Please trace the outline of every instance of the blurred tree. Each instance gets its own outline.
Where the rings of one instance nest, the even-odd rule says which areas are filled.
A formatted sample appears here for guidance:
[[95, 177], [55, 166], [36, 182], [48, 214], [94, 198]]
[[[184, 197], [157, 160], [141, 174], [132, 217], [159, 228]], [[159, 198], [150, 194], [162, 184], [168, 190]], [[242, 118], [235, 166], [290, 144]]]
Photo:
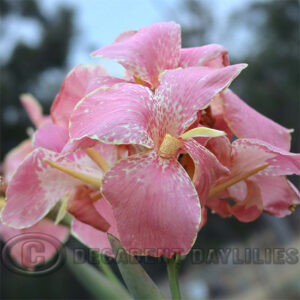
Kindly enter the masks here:
[[255, 3], [233, 15], [231, 27], [238, 26], [243, 22], [255, 35], [255, 40], [252, 50], [244, 57], [238, 60], [247, 62], [249, 66], [243, 74], [243, 79], [238, 82], [239, 93], [243, 99], [249, 103], [259, 111], [288, 128], [294, 128], [292, 147], [292, 152], [299, 152], [300, 148], [299, 104], [300, 96], [299, 90], [300, 74], [300, 6], [298, 0], [287, 0], [283, 1], [275, 0]]
[[30, 45], [20, 40], [16, 42], [12, 51], [8, 58], [3, 59], [0, 62], [1, 73], [0, 82], [1, 104], [1, 126], [2, 130], [1, 143], [1, 160], [5, 153], [27, 136], [24, 127], [30, 125], [29, 121], [20, 103], [19, 98], [20, 94], [26, 92], [32, 93], [39, 98], [47, 110], [57, 91], [65, 73], [68, 52], [71, 40], [74, 33], [73, 18], [73, 11], [69, 9], [62, 7], [51, 17], [45, 14], [40, 8], [35, 0], [29, 0], [25, 1], [17, 0], [0, 0], [1, 10], [1, 32], [2, 38], [9, 33], [9, 21], [19, 25], [19, 29], [21, 34], [29, 21], [33, 22], [38, 28], [40, 32], [39, 41], [37, 45]]

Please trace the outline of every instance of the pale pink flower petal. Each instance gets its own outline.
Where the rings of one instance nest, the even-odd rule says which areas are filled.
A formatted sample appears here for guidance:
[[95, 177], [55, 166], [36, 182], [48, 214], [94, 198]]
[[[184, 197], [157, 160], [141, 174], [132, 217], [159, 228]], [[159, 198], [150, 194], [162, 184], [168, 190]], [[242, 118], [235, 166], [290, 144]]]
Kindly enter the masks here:
[[209, 151], [203, 146], [198, 143], [195, 140], [191, 139], [183, 142], [183, 147], [189, 154], [193, 160], [195, 168], [193, 178], [193, 182], [197, 190], [201, 204], [204, 205], [206, 201], [210, 188], [215, 184], [217, 180], [225, 176], [229, 176], [229, 170], [219, 162], [217, 158]]
[[227, 49], [220, 45], [216, 44], [209, 44], [201, 47], [187, 48], [181, 49], [181, 55], [180, 59], [179, 66], [184, 68], [196, 66], [200, 66], [221, 67], [229, 65], [229, 61], [227, 55], [228, 52]]
[[7, 182], [9, 182], [10, 181], [13, 174], [13, 173], [19, 165], [25, 158], [33, 149], [31, 140], [27, 139], [21, 143], [16, 147], [9, 151], [4, 160], [3, 167], [4, 176]]
[[246, 66], [245, 64], [239, 64], [217, 69], [202, 67], [193, 67], [184, 69], [170, 70], [163, 73], [161, 82], [155, 93], [155, 98], [159, 104], [156, 123], [154, 130], [159, 130], [159, 139], [163, 138], [166, 132], [176, 137], [185, 131], [197, 118], [197, 112], [207, 107], [215, 96], [221, 91], [228, 86], [231, 82]]
[[[17, 243], [13, 244], [10, 250], [12, 256], [18, 264], [31, 270], [40, 263], [44, 263], [51, 259], [56, 253], [59, 249], [60, 245], [67, 239], [69, 232], [66, 226], [56, 225], [51, 221], [46, 219], [44, 219], [32, 227], [23, 230], [11, 228], [0, 223], [0, 234], [3, 238], [5, 242], [9, 242], [9, 240], [22, 234], [22, 233], [26, 233], [26, 236], [24, 236], [24, 243]], [[30, 251], [26, 245], [27, 244], [36, 245], [37, 247], [41, 247], [41, 252], [37, 251]], [[57, 240], [57, 243], [53, 243], [53, 238]], [[49, 236], [49, 240], [44, 237]], [[28, 234], [32, 233], [32, 235]]]
[[163, 255], [170, 257], [175, 253], [179, 253], [183, 254], [188, 252], [192, 246], [196, 237], [200, 221], [200, 206], [198, 196], [192, 182], [183, 168], [175, 159], [163, 159], [158, 156], [157, 151], [145, 152], [121, 161], [114, 166], [105, 174], [102, 184], [102, 192], [106, 198], [111, 203], [113, 212], [116, 219], [121, 242], [128, 251], [133, 251], [137, 254], [146, 254], [149, 250], [157, 249], [158, 251], [155, 256], [159, 256]]
[[237, 202], [237, 203], [231, 207], [231, 211], [232, 213], [239, 221], [244, 222], [249, 222], [253, 221], [258, 218], [261, 214], [263, 210], [263, 204], [261, 192], [259, 187], [255, 182], [250, 180], [246, 180], [247, 188], [247, 193], [246, 198], [239, 202], [236, 198]]
[[61, 152], [67, 142], [69, 138], [69, 134], [67, 129], [52, 123], [48, 123], [48, 124], [42, 126], [38, 128], [34, 135], [33, 140], [33, 144], [34, 148], [42, 147], [43, 148], [59, 153]]
[[210, 208], [214, 213], [216, 213], [223, 218], [227, 218], [232, 216], [231, 207], [228, 201], [227, 201], [223, 199], [229, 198], [229, 195], [227, 190], [225, 190], [215, 196], [208, 198], [206, 202], [206, 206]]
[[253, 138], [262, 140], [267, 142], [271, 144], [284, 150], [289, 151], [291, 139], [290, 130], [278, 124], [272, 120], [264, 116], [256, 111], [239, 98], [238, 96], [228, 89], [220, 95], [223, 102], [224, 110], [224, 116], [225, 120], [235, 135], [240, 138]]
[[74, 69], [70, 71], [63, 83], [61, 88], [52, 105], [51, 110], [51, 116], [54, 123], [63, 127], [68, 128], [69, 121], [72, 111], [77, 103], [85, 96], [90, 92], [99, 87], [108, 85], [109, 86], [122, 81], [121, 79], [110, 77], [106, 71], [101, 65], [97, 64], [90, 64], [86, 65], [77, 65]]
[[68, 168], [93, 176], [98, 176], [99, 172], [97, 169], [89, 168], [65, 158], [60, 158], [58, 154], [41, 148], [38, 148], [29, 155], [17, 169], [7, 189], [7, 196], [5, 208], [4, 206], [1, 216], [3, 223], [16, 228], [24, 228], [29, 227], [36, 223], [44, 217], [55, 204], [67, 194], [72, 194], [78, 185], [82, 185], [82, 182], [50, 166], [44, 162], [45, 159], [54, 161]]
[[71, 116], [70, 135], [73, 140], [79, 140], [86, 137], [107, 143], [122, 144], [140, 144], [150, 148], [154, 145], [148, 131], [148, 122], [151, 113], [152, 93], [148, 88], [135, 84], [120, 83], [110, 88], [102, 88], [98, 89], [85, 98], [76, 108]]
[[291, 153], [283, 150], [265, 142], [259, 140], [251, 139], [238, 139], [232, 143], [232, 168], [231, 170], [232, 176], [236, 176], [240, 174], [244, 174], [256, 168], [267, 164], [270, 166], [259, 172], [260, 175], [269, 175], [273, 176], [280, 175], [285, 175], [300, 174], [300, 154]]
[[89, 225], [95, 228], [104, 232], [108, 230], [110, 226], [108, 222], [102, 215], [98, 213], [92, 201], [92, 194], [93, 190], [90, 189], [86, 186], [81, 186], [77, 188], [77, 189], [74, 195], [72, 195], [68, 202], [67, 207], [68, 212], [81, 222]]
[[37, 128], [43, 124], [48, 122], [51, 118], [44, 116], [43, 117], [42, 108], [39, 102], [30, 94], [23, 94], [19, 97], [30, 119], [35, 126]]
[[[72, 224], [72, 234], [84, 244], [96, 251], [98, 251], [109, 256], [113, 256], [113, 254], [109, 241], [107, 237], [107, 233], [100, 231], [88, 225], [81, 222], [75, 218]], [[109, 222], [110, 226], [108, 232], [117, 238], [119, 238], [119, 235], [117, 229], [115, 218], [114, 218], [111, 206], [108, 204], [104, 198], [103, 198], [98, 201], [94, 203], [94, 206], [98, 212], [100, 214]]]
[[291, 212], [288, 208], [293, 204], [300, 204], [300, 198], [299, 191], [294, 187], [292, 183], [287, 180], [285, 176], [262, 176], [258, 175], [254, 177], [256, 183], [260, 188], [261, 194], [262, 194], [264, 210], [269, 213], [278, 217], [283, 217], [290, 214]]
[[154, 88], [158, 85], [158, 76], [163, 70], [177, 68], [180, 57], [181, 39], [181, 30], [179, 25], [173, 22], [167, 22], [165, 23], [158, 23], [138, 30], [135, 34], [132, 31], [118, 38], [118, 40], [110, 45], [103, 47], [92, 53], [92, 57], [102, 57], [111, 59], [118, 62], [134, 76], [148, 83]]

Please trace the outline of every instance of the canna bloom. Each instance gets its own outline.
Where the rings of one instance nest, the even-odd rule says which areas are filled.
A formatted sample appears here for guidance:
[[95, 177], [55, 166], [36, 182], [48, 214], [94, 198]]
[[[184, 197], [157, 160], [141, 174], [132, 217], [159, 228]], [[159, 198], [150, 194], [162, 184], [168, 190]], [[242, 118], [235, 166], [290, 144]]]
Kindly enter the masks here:
[[[75, 141], [87, 138], [118, 145], [131, 144], [143, 146], [145, 150], [117, 163], [104, 175], [101, 191], [112, 207], [121, 241], [126, 249], [137, 254], [151, 254], [151, 248], [156, 250], [155, 255], [163, 255], [170, 257], [176, 253], [187, 253], [193, 244], [199, 228], [201, 217], [199, 198], [206, 198], [210, 188], [217, 179], [228, 174], [228, 170], [222, 166], [213, 154], [191, 138], [198, 136], [214, 136], [223, 135], [223, 132], [202, 128], [187, 129], [197, 120], [197, 112], [208, 106], [214, 96], [229, 85], [246, 65], [236, 65], [218, 69], [199, 67], [168, 71], [163, 74], [158, 87], [154, 94], [149, 88], [136, 84], [121, 83], [110, 87], [100, 88], [89, 94], [78, 103], [70, 119], [70, 136]], [[189, 153], [194, 162], [195, 168], [192, 181], [177, 159], [181, 151]]]
[[[200, 47], [186, 48], [181, 48], [181, 29], [179, 25], [173, 22], [167, 22], [165, 23], [159, 23], [146, 27], [142, 28], [137, 31], [128, 31], [120, 34], [113, 44], [100, 48], [92, 53], [92, 57], [101, 57], [113, 60], [121, 64], [127, 70], [127, 77], [136, 82], [147, 86], [153, 89], [158, 87], [160, 80], [160, 74], [166, 70], [180, 68], [184, 68], [204, 66], [211, 68], [222, 68], [229, 65], [228, 52], [223, 46], [216, 44], [211, 44]], [[289, 152], [291, 139], [290, 130], [280, 125], [259, 113], [250, 107], [235, 94], [228, 89], [219, 94], [211, 104], [207, 115], [207, 111], [202, 112], [210, 122], [204, 125], [217, 129], [226, 131], [229, 137], [234, 134], [237, 138], [253, 138], [262, 140]]]
[[[287, 180], [286, 175], [300, 174], [300, 154], [290, 153], [265, 142], [253, 139], [238, 139], [231, 144], [226, 136], [207, 141], [206, 147], [217, 156], [220, 162], [230, 170], [230, 175], [219, 180], [210, 192], [210, 198], [207, 199], [206, 205], [223, 217], [235, 216], [239, 221], [246, 222], [252, 221], [259, 217], [263, 211], [278, 217], [283, 217], [291, 213], [296, 205], [300, 203], [300, 196], [299, 191], [295, 188], [291, 182]], [[223, 198], [231, 198], [236, 203], [232, 206]]]

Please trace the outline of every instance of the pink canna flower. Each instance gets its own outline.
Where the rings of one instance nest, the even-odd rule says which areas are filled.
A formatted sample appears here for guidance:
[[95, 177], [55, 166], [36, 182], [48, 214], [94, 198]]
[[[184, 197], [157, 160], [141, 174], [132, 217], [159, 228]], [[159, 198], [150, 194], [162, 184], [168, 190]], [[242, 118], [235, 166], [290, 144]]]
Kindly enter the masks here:
[[[208, 140], [206, 147], [218, 157], [219, 161], [231, 171], [229, 176], [224, 178], [217, 182], [210, 192], [210, 198], [206, 200], [206, 205], [223, 217], [235, 216], [239, 221], [246, 222], [252, 221], [259, 217], [263, 211], [278, 217], [283, 217], [291, 213], [296, 205], [300, 203], [300, 194], [290, 181], [289, 183], [285, 175], [300, 174], [300, 154], [296, 154], [288, 152], [262, 141], [253, 139], [239, 139], [230, 144], [228, 138], [224, 137]], [[223, 198], [231, 198], [236, 203], [232, 206]]]
[[[229, 173], [227, 169], [221, 165], [213, 154], [191, 138], [198, 136], [217, 136], [225, 133], [204, 128], [196, 128], [185, 132], [196, 120], [198, 111], [208, 106], [212, 98], [227, 86], [246, 65], [235, 65], [224, 68], [216, 69], [202, 67], [168, 71], [162, 75], [159, 86], [154, 93], [149, 89], [140, 85], [124, 83], [117, 84], [109, 88], [100, 88], [87, 95], [76, 107], [71, 117], [70, 126], [70, 135], [75, 141], [85, 138], [91, 138], [102, 142], [120, 145], [125, 144], [135, 144], [144, 146], [146, 150], [118, 162], [105, 174], [102, 184], [102, 193], [110, 203], [116, 220], [121, 241], [127, 250], [139, 254], [146, 254], [153, 249], [157, 250], [155, 254], [170, 257], [176, 253], [187, 253], [193, 244], [198, 231], [201, 218], [199, 199], [207, 197], [210, 187], [217, 179]], [[193, 181], [177, 160], [180, 151], [187, 152], [193, 159], [195, 166]]]
[[[101, 48], [92, 53], [92, 57], [102, 57], [111, 59], [121, 64], [131, 76], [132, 80], [154, 89], [159, 85], [159, 77], [162, 72], [171, 69], [204, 66], [214, 68], [221, 68], [229, 65], [228, 52], [223, 46], [216, 44], [211, 44], [200, 47], [188, 48], [181, 48], [181, 29], [179, 25], [173, 22], [167, 22], [165, 23], [159, 23], [134, 31], [128, 31], [123, 33], [110, 45]], [[218, 100], [212, 102], [211, 107], [211, 115], [214, 126], [213, 128], [226, 131], [227, 134], [233, 134], [240, 138], [254, 138], [262, 140], [288, 151], [290, 149], [291, 131], [278, 124], [257, 112], [251, 108], [230, 90], [226, 90], [218, 96]], [[260, 130], [263, 126], [264, 130]]]

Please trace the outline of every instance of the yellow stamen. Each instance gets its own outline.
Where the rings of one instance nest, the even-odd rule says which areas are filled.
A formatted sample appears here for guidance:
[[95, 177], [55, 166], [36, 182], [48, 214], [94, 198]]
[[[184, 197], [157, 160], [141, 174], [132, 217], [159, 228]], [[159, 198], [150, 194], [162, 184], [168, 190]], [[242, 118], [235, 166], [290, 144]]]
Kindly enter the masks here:
[[86, 148], [84, 150], [89, 157], [105, 172], [108, 170], [109, 170], [109, 166], [102, 156], [93, 148]]
[[134, 75], [134, 79], [138, 85], [139, 84], [144, 85], [144, 81], [141, 79], [135, 76]]
[[62, 202], [56, 217], [55, 221], [55, 225], [59, 224], [62, 221], [65, 216], [67, 212], [67, 210], [66, 210], [69, 198], [69, 194], [66, 194], [64, 199], [63, 202]]
[[185, 140], [196, 137], [213, 137], [224, 136], [227, 134], [223, 131], [217, 130], [205, 127], [196, 127], [198, 128], [194, 128], [182, 134], [180, 137]]
[[82, 173], [72, 169], [67, 168], [63, 166], [48, 160], [45, 160], [43, 161], [52, 167], [57, 169], [71, 176], [95, 187], [99, 189], [101, 186], [101, 179]]
[[104, 196], [100, 193], [97, 193], [97, 194], [91, 197], [91, 202], [95, 202], [102, 198]]
[[262, 166], [261, 166], [250, 171], [244, 174], [239, 175], [235, 177], [229, 179], [229, 180], [219, 184], [212, 188], [209, 193], [209, 197], [211, 197], [220, 192], [239, 182], [251, 176], [268, 167], [269, 165], [270, 164], [266, 164]]
[[292, 204], [287, 208], [292, 212], [294, 212], [297, 205], [298, 204]]
[[174, 137], [169, 134], [166, 134], [162, 143], [160, 147], [159, 152], [160, 157], [168, 159], [175, 156], [182, 145], [182, 141], [181, 141]]
[[0, 197], [0, 211], [5, 205], [5, 198], [4, 197]]

